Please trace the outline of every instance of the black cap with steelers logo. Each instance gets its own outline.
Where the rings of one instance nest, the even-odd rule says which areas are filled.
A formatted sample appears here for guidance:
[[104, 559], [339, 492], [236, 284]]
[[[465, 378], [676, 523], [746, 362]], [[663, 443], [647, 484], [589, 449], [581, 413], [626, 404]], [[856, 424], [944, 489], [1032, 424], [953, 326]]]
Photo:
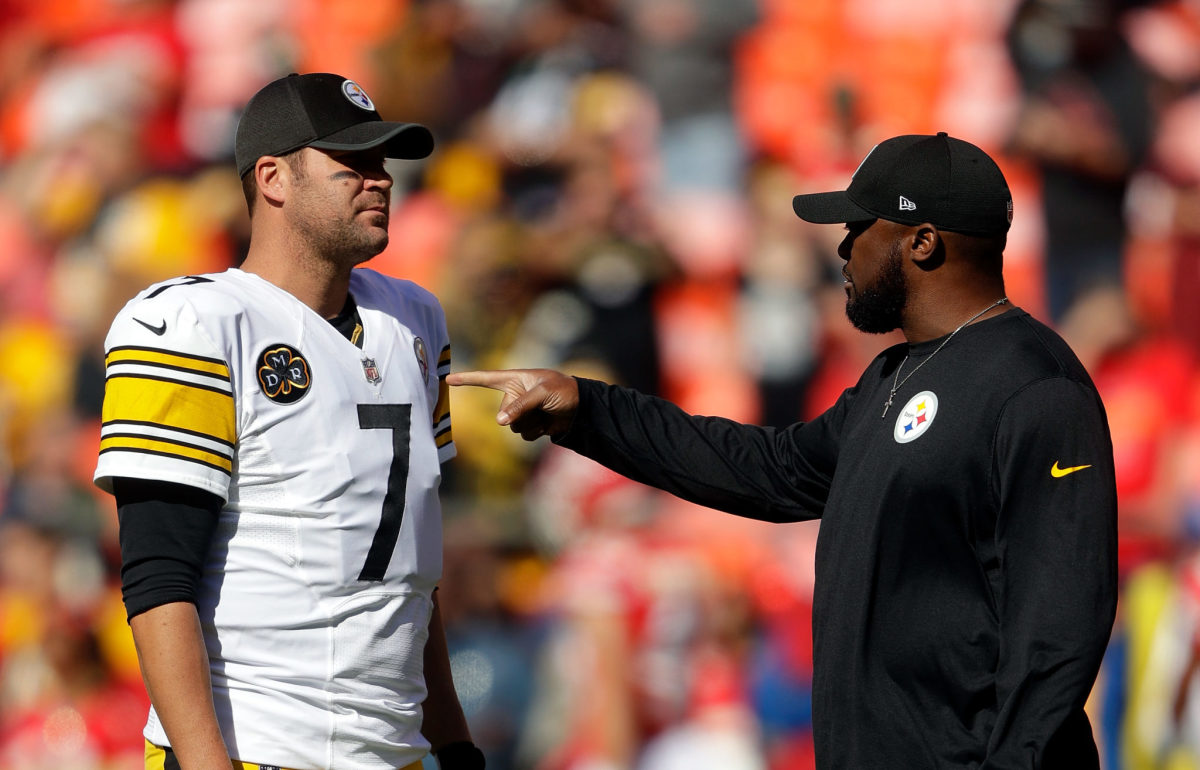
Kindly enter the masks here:
[[815, 223], [845, 223], [879, 218], [908, 225], [930, 223], [941, 229], [977, 236], [994, 236], [1006, 234], [1012, 222], [1013, 208], [1011, 193], [1002, 172], [993, 159], [977, 146], [941, 132], [936, 135], [907, 135], [891, 138], [877, 145], [862, 161], [845, 191], [798, 195], [793, 198], [793, 208], [800, 218]]
[[243, 176], [252, 169], [259, 158], [265, 155], [281, 155], [306, 146], [329, 150], [352, 151], [383, 147], [387, 157], [407, 159], [424, 158], [432, 152], [434, 142], [430, 130], [418, 124], [383, 121], [367, 93], [354, 81], [332, 73], [293, 74], [266, 85], [249, 100], [239, 122], [235, 138], [235, 159], [239, 176]]

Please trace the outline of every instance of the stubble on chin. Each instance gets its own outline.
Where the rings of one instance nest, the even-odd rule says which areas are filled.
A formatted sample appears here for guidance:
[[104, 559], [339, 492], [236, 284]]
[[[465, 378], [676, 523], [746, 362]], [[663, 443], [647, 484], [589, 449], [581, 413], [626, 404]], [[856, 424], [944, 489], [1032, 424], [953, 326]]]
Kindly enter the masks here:
[[343, 265], [352, 266], [366, 262], [381, 253], [389, 244], [389, 234], [386, 227], [368, 227], [360, 221], [354, 220], [337, 225], [320, 228], [306, 226], [304, 236], [313, 254], [327, 261]]

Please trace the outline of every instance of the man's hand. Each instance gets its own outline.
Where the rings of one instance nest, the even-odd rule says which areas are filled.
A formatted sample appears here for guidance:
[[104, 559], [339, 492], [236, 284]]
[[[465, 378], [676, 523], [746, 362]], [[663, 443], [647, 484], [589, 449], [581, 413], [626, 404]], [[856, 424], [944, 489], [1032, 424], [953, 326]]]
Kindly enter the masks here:
[[511, 430], [530, 441], [545, 435], [553, 436], [566, 432], [571, 426], [579, 402], [578, 387], [574, 378], [559, 372], [547, 369], [529, 369], [525, 370], [500, 370], [453, 373], [448, 375], [447, 382], [453, 386], [465, 385], [486, 387], [505, 393], [496, 421], [501, 425], [509, 425]]

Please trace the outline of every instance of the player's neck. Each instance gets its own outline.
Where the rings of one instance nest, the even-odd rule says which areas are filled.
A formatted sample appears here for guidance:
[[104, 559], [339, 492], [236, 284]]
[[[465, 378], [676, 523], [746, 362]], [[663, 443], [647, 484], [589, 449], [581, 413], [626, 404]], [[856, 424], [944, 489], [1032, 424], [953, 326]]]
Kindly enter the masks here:
[[253, 245], [240, 268], [245, 272], [252, 273], [288, 292], [324, 318], [333, 318], [344, 308], [349, 286], [350, 270], [339, 268], [332, 264], [306, 255], [281, 255], [275, 250], [256, 250]]

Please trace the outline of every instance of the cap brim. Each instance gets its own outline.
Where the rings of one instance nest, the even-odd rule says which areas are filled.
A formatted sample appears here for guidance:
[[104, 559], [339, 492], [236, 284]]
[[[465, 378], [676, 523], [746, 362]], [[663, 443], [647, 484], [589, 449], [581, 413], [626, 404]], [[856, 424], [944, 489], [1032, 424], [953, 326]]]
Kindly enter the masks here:
[[878, 218], [877, 216], [852, 202], [845, 191], [796, 195], [793, 199], [793, 208], [797, 216], [806, 221], [821, 224], [829, 224], [862, 221]]
[[341, 151], [361, 151], [383, 146], [386, 157], [405, 159], [419, 159], [427, 157], [433, 151], [434, 143], [432, 134], [426, 127], [419, 124], [377, 121], [359, 123], [309, 143], [308, 146], [319, 149]]

